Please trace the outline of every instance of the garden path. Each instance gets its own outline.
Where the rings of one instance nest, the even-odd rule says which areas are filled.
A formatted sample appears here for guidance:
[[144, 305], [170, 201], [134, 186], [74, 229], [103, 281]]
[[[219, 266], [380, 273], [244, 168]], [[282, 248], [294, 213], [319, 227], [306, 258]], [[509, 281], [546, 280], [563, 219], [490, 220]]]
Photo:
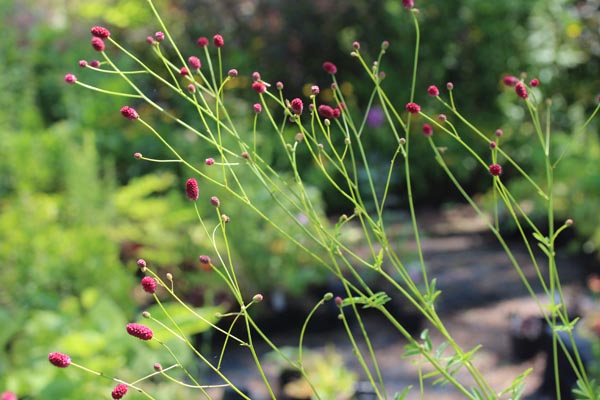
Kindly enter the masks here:
[[[538, 314], [537, 307], [528, 295], [509, 259], [493, 237], [486, 233], [485, 227], [468, 208], [454, 207], [445, 211], [421, 214], [418, 221], [423, 228], [422, 246], [431, 277], [437, 278], [437, 287], [443, 292], [438, 309], [455, 341], [464, 348], [471, 348], [477, 344], [482, 345], [474, 361], [495, 391], [499, 391], [509, 386], [513, 379], [532, 366], [535, 370], [526, 380], [525, 393], [531, 393], [539, 385], [545, 360], [543, 354], [523, 363], [512, 361], [509, 331], [511, 314], [526, 316]], [[377, 316], [368, 314], [365, 320], [379, 361], [389, 398], [409, 385], [414, 386], [407, 399], [421, 399], [418, 390], [418, 366], [402, 357], [406, 341]], [[269, 397], [247, 353], [245, 358], [240, 352], [233, 351], [226, 354], [223, 368], [234, 382], [244, 382], [255, 400], [261, 400]], [[313, 333], [309, 332], [305, 340], [306, 346], [317, 351], [332, 345], [345, 357], [347, 367], [355, 371], [361, 370], [352, 354], [351, 345], [342, 329], [331, 329]], [[584, 271], [578, 258], [567, 256], [559, 258], [558, 265], [567, 293], [580, 294]], [[424, 399], [461, 400], [465, 397], [448, 386], [426, 385]], [[515, 257], [521, 264], [526, 275], [532, 279], [535, 275], [535, 269], [522, 246], [510, 244]], [[273, 341], [279, 345], [297, 346], [297, 332], [283, 332], [273, 335]], [[405, 218], [400, 218], [390, 227], [401, 236], [410, 228]], [[278, 369], [267, 363], [266, 370], [267, 376], [275, 377]], [[415, 249], [415, 242], [407, 240], [402, 245], [407, 252]], [[270, 349], [263, 343], [257, 343], [258, 353], [263, 355]], [[432, 332], [431, 336], [435, 347], [442, 342], [440, 335]], [[457, 376], [461, 382], [468, 382], [469, 377], [461, 370]], [[534, 285], [534, 291], [540, 292], [539, 285]]]

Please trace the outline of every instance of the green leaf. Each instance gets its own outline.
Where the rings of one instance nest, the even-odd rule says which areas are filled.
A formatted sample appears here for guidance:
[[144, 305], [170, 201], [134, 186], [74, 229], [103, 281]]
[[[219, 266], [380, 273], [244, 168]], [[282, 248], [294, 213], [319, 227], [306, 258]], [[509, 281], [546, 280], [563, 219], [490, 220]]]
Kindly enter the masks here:
[[404, 389], [401, 393], [396, 392], [394, 396], [394, 400], [401, 400], [405, 399], [409, 392], [413, 387], [414, 386], [410, 385]]

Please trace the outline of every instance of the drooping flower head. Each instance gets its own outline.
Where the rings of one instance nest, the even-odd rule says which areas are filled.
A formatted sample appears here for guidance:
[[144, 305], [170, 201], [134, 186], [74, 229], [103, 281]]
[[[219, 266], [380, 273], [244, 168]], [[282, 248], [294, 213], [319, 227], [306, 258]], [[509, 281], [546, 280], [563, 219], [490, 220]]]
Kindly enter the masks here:
[[405, 107], [406, 111], [407, 111], [412, 114], [417, 114], [421, 111], [421, 107], [417, 104], [413, 102], [408, 102]]
[[266, 90], [266, 86], [261, 82], [255, 81], [257, 82], [253, 82], [252, 87], [253, 90], [260, 94], [265, 92]]
[[515, 92], [519, 97], [523, 99], [527, 99], [528, 97], [527, 89], [525, 85], [521, 82], [518, 82], [515, 86]]
[[422, 131], [425, 136], [432, 136], [433, 132], [433, 129], [431, 125], [429, 124], [424, 124], [422, 128]]
[[290, 103], [290, 107], [293, 113], [299, 115], [301, 115], [303, 111], [303, 103], [301, 99], [299, 98], [294, 98]]
[[143, 325], [135, 323], [130, 323], [126, 325], [126, 330], [128, 334], [141, 340], [145, 340], [146, 341], [152, 339], [153, 333], [151, 329]]
[[189, 178], [186, 183], [186, 194], [188, 198], [192, 201], [196, 201], [198, 199], [199, 195], [199, 190], [197, 181], [193, 178]]
[[149, 276], [145, 276], [141, 281], [141, 284], [145, 292], [152, 294], [156, 292], [156, 290], [157, 284], [155, 279]]
[[68, 367], [71, 363], [71, 359], [68, 355], [57, 352], [53, 352], [48, 355], [49, 362], [53, 365], [59, 368], [64, 368]]
[[334, 112], [333, 108], [327, 105], [320, 105], [317, 109], [318, 112], [321, 117], [326, 118], [331, 118], [334, 116]]
[[329, 74], [332, 75], [337, 73], [337, 69], [336, 65], [331, 62], [327, 61], [325, 62], [324, 62], [322, 66], [324, 71]]
[[439, 95], [439, 89], [434, 85], [432, 85], [428, 87], [427, 91], [430, 96], [435, 97]]
[[134, 120], [139, 118], [137, 111], [133, 108], [129, 106], [125, 106], [120, 109], [122, 116], [129, 120]]
[[92, 48], [93, 46], [94, 50], [101, 52], [105, 50], [105, 44], [103, 40], [99, 37], [95, 36], [91, 39]]
[[128, 386], [122, 383], [120, 383], [114, 387], [111, 394], [112, 398], [116, 400], [121, 399], [127, 394], [128, 390]]
[[219, 34], [215, 34], [213, 37], [213, 43], [215, 47], [219, 48], [224, 46], [224, 41], [223, 37]]
[[197, 45], [202, 48], [206, 47], [209, 43], [208, 38], [205, 37], [201, 37], [197, 39]]
[[489, 167], [489, 171], [492, 176], [498, 176], [502, 174], [502, 167], [498, 164], [491, 164]]
[[92, 35], [101, 39], [105, 39], [109, 37], [110, 36], [110, 32], [107, 28], [99, 26], [95, 26], [90, 29]]

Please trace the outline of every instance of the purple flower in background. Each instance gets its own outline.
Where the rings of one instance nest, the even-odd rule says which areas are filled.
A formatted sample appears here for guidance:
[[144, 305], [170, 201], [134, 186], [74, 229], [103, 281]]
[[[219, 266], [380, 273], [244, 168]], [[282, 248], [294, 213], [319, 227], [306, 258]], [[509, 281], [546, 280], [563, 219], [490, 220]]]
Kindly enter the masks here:
[[369, 127], [376, 128], [382, 126], [385, 121], [385, 115], [381, 107], [376, 105], [372, 107], [371, 108], [367, 115], [367, 124]]

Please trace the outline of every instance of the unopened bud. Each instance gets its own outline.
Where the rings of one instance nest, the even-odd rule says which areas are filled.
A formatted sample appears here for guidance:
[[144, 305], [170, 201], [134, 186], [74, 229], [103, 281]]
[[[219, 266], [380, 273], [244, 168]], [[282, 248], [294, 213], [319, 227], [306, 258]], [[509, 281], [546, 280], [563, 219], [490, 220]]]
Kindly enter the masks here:
[[263, 295], [261, 294], [255, 294], [253, 297], [253, 302], [258, 303], [262, 301], [263, 301]]

